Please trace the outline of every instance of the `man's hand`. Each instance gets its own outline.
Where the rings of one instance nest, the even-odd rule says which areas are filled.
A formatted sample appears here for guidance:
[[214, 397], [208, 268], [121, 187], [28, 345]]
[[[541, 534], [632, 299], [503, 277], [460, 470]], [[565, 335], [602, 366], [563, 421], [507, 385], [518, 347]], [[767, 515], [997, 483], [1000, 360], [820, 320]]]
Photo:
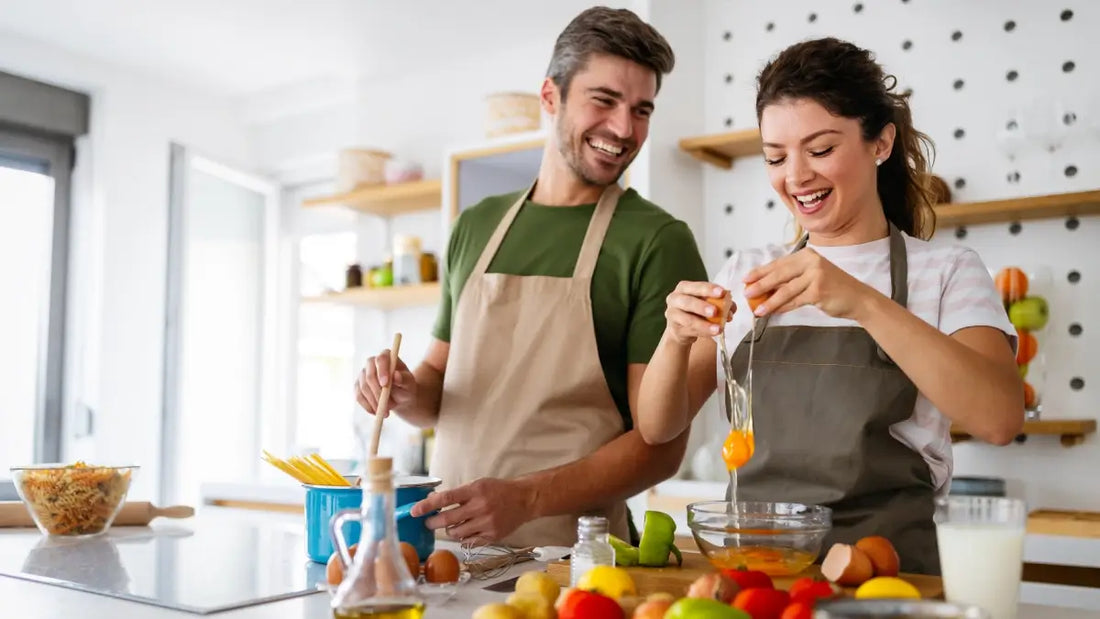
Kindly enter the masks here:
[[508, 480], [492, 478], [483, 478], [471, 483], [451, 489], [434, 493], [416, 504], [411, 511], [412, 517], [419, 517], [451, 506], [455, 506], [430, 517], [424, 522], [428, 528], [434, 530], [442, 528], [454, 540], [479, 544], [495, 543], [510, 534], [523, 524], [535, 518], [534, 507], [537, 493], [534, 488], [521, 479]]

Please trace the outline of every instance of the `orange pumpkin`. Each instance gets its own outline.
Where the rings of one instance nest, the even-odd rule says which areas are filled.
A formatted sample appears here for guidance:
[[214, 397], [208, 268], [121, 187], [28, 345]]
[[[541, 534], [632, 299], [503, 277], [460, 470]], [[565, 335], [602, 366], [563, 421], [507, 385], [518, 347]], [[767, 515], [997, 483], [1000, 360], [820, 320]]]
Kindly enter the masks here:
[[1002, 296], [1003, 303], [1011, 303], [1022, 299], [1027, 295], [1029, 282], [1025, 273], [1020, 269], [1016, 267], [1007, 267], [1000, 270], [995, 277], [995, 286]]
[[1024, 405], [1026, 409], [1032, 409], [1036, 407], [1038, 403], [1038, 395], [1034, 387], [1025, 381], [1024, 384]]
[[1018, 338], [1018, 344], [1016, 356], [1016, 362], [1018, 366], [1026, 365], [1034, 358], [1037, 353], [1038, 346], [1037, 339], [1034, 335], [1027, 331], [1017, 328], [1016, 331]]

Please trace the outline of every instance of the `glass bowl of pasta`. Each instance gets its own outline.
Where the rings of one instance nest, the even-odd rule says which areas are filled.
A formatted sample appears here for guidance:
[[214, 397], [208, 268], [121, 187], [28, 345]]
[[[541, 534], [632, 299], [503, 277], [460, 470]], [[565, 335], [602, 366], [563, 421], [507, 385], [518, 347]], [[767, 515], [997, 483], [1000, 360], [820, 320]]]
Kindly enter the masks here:
[[138, 466], [103, 466], [89, 465], [79, 461], [72, 465], [46, 464], [11, 468], [12, 477], [18, 493], [40, 531], [48, 536], [82, 537], [99, 535], [108, 529], [122, 507], [130, 487], [132, 477]]

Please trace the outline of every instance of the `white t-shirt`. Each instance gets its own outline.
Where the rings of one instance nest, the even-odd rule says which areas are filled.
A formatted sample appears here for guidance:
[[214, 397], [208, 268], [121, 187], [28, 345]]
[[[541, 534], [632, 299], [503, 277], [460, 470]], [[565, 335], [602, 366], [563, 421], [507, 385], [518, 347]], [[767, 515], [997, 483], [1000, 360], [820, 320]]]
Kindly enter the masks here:
[[[1016, 346], [1016, 332], [1008, 318], [989, 272], [975, 251], [960, 246], [926, 242], [902, 233], [907, 249], [908, 271], [908, 310], [947, 335], [970, 326], [990, 326], [1001, 330], [1009, 336], [1014, 351]], [[908, 420], [892, 425], [891, 432], [896, 439], [921, 454], [930, 467], [932, 479], [938, 495], [947, 494], [953, 463], [949, 419], [942, 415], [924, 395], [919, 392], [912, 416]], [[752, 318], [744, 292], [743, 276], [750, 270], [789, 253], [793, 246], [769, 245], [734, 253], [717, 273], [713, 282], [730, 290], [738, 309], [724, 331], [730, 355], [752, 327]], [[844, 271], [887, 296], [891, 295], [889, 236], [871, 242], [850, 246], [808, 246]], [[855, 321], [833, 318], [814, 306], [804, 306], [795, 310], [772, 316], [768, 325], [803, 325], [820, 327], [859, 326]], [[719, 364], [719, 385], [723, 380]]]

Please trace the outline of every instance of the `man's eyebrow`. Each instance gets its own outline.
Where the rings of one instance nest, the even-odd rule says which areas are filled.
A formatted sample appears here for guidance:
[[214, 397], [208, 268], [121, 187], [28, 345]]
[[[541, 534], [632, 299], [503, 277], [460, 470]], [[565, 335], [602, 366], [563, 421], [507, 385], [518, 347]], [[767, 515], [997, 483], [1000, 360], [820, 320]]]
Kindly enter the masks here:
[[[839, 134], [842, 132], [834, 129], [825, 129], [816, 132], [802, 139], [800, 143], [804, 144], [813, 140], [823, 135], [832, 133]], [[775, 148], [781, 148], [783, 145], [768, 142], [764, 142], [761, 146]]]
[[[590, 94], [597, 93], [605, 95], [616, 100], [624, 100], [624, 95], [620, 92], [607, 87], [591, 87], [586, 90], [586, 93]], [[650, 100], [643, 100], [635, 105], [635, 107], [649, 110], [653, 110], [655, 107], [654, 102]]]

